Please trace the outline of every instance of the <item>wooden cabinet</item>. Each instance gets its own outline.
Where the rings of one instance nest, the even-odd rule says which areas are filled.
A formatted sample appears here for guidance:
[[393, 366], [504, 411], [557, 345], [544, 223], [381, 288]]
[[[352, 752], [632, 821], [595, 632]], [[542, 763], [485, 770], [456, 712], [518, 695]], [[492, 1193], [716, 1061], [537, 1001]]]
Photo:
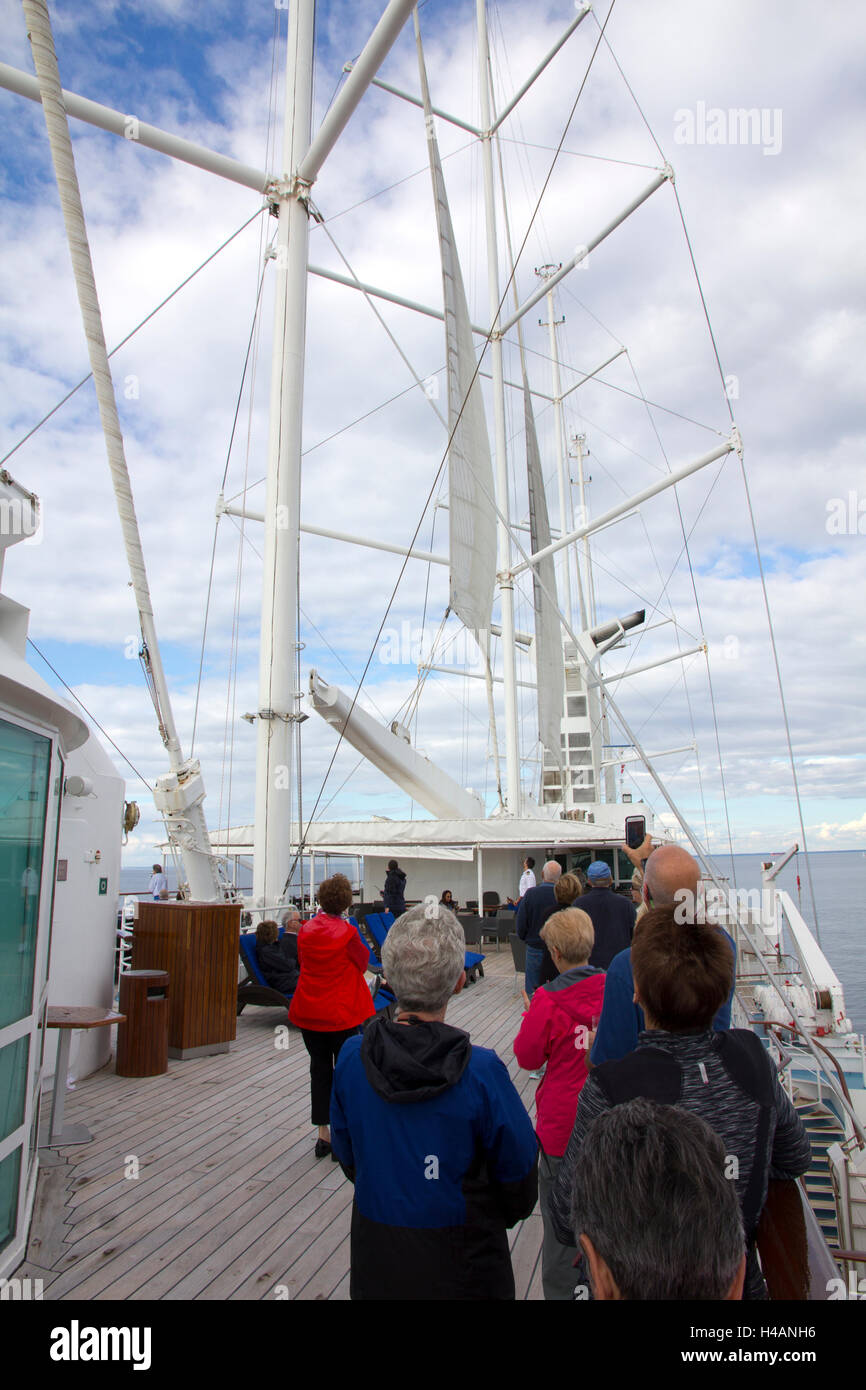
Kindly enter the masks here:
[[133, 936], [132, 970], [165, 970], [170, 975], [168, 1056], [181, 1059], [227, 1051], [236, 1034], [237, 975], [241, 909], [239, 904], [168, 902], [140, 902]]

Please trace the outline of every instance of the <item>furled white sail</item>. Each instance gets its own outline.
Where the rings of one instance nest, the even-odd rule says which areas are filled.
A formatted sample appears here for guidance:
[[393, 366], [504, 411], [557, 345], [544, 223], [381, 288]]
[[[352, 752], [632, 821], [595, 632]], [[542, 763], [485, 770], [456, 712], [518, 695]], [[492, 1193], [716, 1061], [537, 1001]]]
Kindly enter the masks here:
[[[466, 298], [438, 150], [423, 55], [418, 37], [418, 55], [442, 266], [446, 343], [449, 449], [450, 605], [468, 628], [477, 634], [489, 631], [496, 570], [496, 521], [492, 503], [494, 487], [489, 441]], [[478, 639], [486, 651], [486, 637]]]
[[[535, 650], [537, 677], [538, 735], [551, 762], [557, 766], [562, 764], [560, 736], [564, 694], [564, 667], [560, 620], [558, 610], [554, 557], [548, 555], [532, 569], [535, 618]], [[531, 548], [533, 553], [550, 545], [550, 529], [539, 450], [528, 382], [524, 371], [523, 381]]]
[[479, 817], [484, 813], [483, 801], [475, 792], [463, 788], [447, 774], [389, 729], [380, 724], [336, 686], [326, 684], [315, 671], [310, 671], [309, 692], [311, 706], [325, 721], [342, 734], [345, 740], [434, 816], [446, 819]]

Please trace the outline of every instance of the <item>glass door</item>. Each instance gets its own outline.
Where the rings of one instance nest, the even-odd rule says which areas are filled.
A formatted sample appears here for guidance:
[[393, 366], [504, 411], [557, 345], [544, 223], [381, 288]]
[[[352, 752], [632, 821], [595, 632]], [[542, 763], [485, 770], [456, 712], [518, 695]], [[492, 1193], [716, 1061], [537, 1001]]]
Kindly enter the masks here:
[[63, 766], [49, 731], [0, 718], [0, 1264], [4, 1249], [20, 1238], [35, 1179], [34, 1142], [38, 1111], [42, 1042], [39, 1032], [45, 1000], [52, 883]]

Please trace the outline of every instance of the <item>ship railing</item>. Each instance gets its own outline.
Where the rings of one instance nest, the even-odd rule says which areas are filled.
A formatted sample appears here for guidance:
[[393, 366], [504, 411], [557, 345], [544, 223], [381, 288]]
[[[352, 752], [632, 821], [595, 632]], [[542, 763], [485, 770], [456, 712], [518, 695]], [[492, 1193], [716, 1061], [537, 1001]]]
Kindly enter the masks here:
[[[866, 1136], [855, 1114], [846, 1077], [838, 1061], [829, 1050], [815, 1040], [810, 1040], [797, 1024], [777, 1024], [751, 1018], [752, 1023], [763, 1023], [773, 1052], [777, 1055], [779, 1069], [790, 1100], [794, 1103], [793, 1063], [803, 1063], [802, 1049], [794, 1050], [782, 1035], [781, 1030], [789, 1031], [803, 1041], [812, 1041], [817, 1049], [825, 1054], [837, 1074], [835, 1080], [821, 1065], [815, 1065], [816, 1101], [823, 1104], [822, 1085], [822, 1071], [824, 1076], [824, 1085], [851, 1121], [853, 1132], [844, 1140], [835, 1145], [842, 1163], [841, 1174], [831, 1162], [830, 1174], [837, 1215], [838, 1231], [849, 1239], [855, 1223], [852, 1208], [851, 1164], [854, 1160], [854, 1151], [866, 1147]], [[831, 1288], [838, 1288], [837, 1269], [832, 1268], [832, 1262], [837, 1261], [850, 1271], [852, 1259], [866, 1260], [866, 1251], [853, 1256], [848, 1250], [829, 1250], [816, 1216], [808, 1202], [804, 1200], [803, 1205], [808, 1247], [808, 1264], [810, 1279], [809, 1299], [827, 1298]], [[796, 1293], [779, 1293], [779, 1297], [801, 1297]], [[803, 1195], [807, 1196], [804, 1181], [800, 1179]]]
[[[797, 1053], [792, 1055], [800, 1065], [808, 1052], [815, 1067], [816, 1083], [821, 1097], [821, 1087], [830, 1092], [839, 1108], [840, 1118], [843, 1114], [850, 1128], [849, 1143], [858, 1148], [866, 1149], [866, 1134], [853, 1106], [845, 1079], [837, 1060], [825, 1047], [803, 1030], [792, 1005], [777, 982], [777, 973], [765, 959], [759, 942], [753, 932], [751, 922], [744, 920], [746, 914], [738, 914], [733, 923], [737, 934], [738, 951], [743, 941], [749, 946], [762, 973], [762, 977], [776, 993], [788, 1016], [788, 1022], [783, 1024], [776, 1020], [757, 1019], [749, 1015], [748, 1002], [738, 996], [739, 1006], [747, 1015], [752, 1026], [763, 1025], [770, 1035], [774, 1027], [784, 1027], [796, 1035], [798, 1046]], [[775, 1034], [776, 1045], [782, 1050], [781, 1040]], [[833, 1073], [828, 1068], [828, 1058], [833, 1067]], [[808, 933], [805, 922], [800, 918], [804, 929]]]

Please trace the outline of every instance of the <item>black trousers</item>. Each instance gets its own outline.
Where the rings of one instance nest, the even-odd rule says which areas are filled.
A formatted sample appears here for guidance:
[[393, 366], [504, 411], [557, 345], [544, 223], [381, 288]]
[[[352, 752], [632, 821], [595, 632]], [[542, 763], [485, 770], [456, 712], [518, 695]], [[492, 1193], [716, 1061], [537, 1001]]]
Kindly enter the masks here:
[[357, 1027], [341, 1032], [321, 1032], [301, 1029], [303, 1040], [310, 1057], [311, 1099], [311, 1122], [317, 1126], [325, 1126], [330, 1124], [330, 1100], [335, 1064], [343, 1043], [349, 1038], [357, 1034], [361, 1030]]

